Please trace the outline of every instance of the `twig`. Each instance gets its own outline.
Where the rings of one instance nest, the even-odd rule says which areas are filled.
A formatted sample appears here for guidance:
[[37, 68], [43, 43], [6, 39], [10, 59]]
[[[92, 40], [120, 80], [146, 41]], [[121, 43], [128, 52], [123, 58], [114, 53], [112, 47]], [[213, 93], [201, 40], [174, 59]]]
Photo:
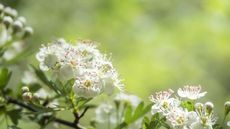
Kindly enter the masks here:
[[[37, 112], [37, 110], [32, 107], [31, 106], [24, 103], [18, 100], [12, 98], [8, 96], [5, 97], [8, 103], [14, 104], [24, 108], [33, 112]], [[59, 118], [54, 117], [54, 121], [61, 124], [71, 127], [75, 129], [84, 129], [80, 127], [79, 127], [78, 123], [68, 122], [70, 121], [63, 120]], [[48, 116], [47, 119], [49, 118]]]

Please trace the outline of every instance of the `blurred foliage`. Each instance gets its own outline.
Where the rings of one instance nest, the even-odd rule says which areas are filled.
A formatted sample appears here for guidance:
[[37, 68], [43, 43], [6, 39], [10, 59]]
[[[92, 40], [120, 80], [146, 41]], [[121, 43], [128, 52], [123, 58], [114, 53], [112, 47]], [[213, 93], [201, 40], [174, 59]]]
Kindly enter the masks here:
[[[218, 111], [222, 110], [224, 102], [230, 98], [229, 92], [230, 90], [230, 72], [229, 68], [230, 64], [230, 0], [168, 0], [164, 1], [158, 0], [80, 0], [39, 0], [35, 1], [31, 0], [0, 0], [0, 2], [6, 5], [14, 7], [20, 12], [20, 14], [26, 17], [29, 24], [34, 27], [35, 34], [30, 40], [30, 50], [32, 54], [28, 54], [28, 62], [32, 64], [37, 64], [34, 55], [40, 44], [49, 42], [57, 38], [62, 37], [74, 41], [77, 39], [83, 39], [87, 38], [100, 42], [100, 48], [106, 52], [113, 52], [114, 63], [117, 67], [126, 85], [126, 91], [139, 95], [147, 100], [148, 97], [152, 92], [167, 88], [179, 87], [186, 84], [199, 84], [208, 91], [208, 98], [213, 100], [216, 105]], [[19, 64], [20, 69], [26, 69], [25, 62]], [[18, 75], [14, 73], [14, 78]]]

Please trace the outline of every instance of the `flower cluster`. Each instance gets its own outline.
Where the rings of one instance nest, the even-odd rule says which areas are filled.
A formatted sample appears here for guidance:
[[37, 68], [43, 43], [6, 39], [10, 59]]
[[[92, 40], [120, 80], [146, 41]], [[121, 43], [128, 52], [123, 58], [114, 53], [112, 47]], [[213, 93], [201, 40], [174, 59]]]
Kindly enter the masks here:
[[152, 107], [152, 113], [153, 115], [157, 113], [161, 114], [163, 116], [167, 119], [167, 121], [172, 128], [185, 129], [205, 129], [203, 128], [211, 129], [215, 123], [217, 119], [218, 118], [214, 117], [213, 111], [214, 105], [210, 102], [206, 102], [205, 104], [199, 103], [194, 104], [194, 100], [196, 100], [204, 96], [207, 92], [201, 92], [201, 87], [199, 86], [184, 86], [183, 88], [179, 88], [177, 92], [178, 96], [174, 97], [172, 97], [173, 91], [171, 90], [158, 92], [154, 95], [150, 96], [150, 100], [155, 104]]
[[26, 25], [26, 19], [24, 17], [20, 16], [18, 16], [18, 12], [16, 10], [9, 7], [4, 7], [4, 5], [0, 4], [0, 26], [1, 34], [0, 45], [2, 45], [8, 41], [12, 40], [12, 38], [23, 38], [23, 39], [28, 37], [29, 36], [33, 33], [33, 29], [30, 27]]
[[[13, 59], [17, 57], [16, 56], [23, 52], [24, 49], [26, 45], [25, 44], [24, 40], [33, 34], [33, 29], [29, 26], [27, 25], [26, 20], [24, 17], [20, 16], [18, 16], [18, 12], [16, 10], [9, 7], [5, 7], [4, 5], [0, 4], [0, 57], [4, 57], [2, 59], [4, 61], [8, 61]], [[1, 58], [0, 61], [1, 62]]]
[[91, 98], [96, 96], [104, 92], [108, 94], [112, 93], [115, 87], [122, 90], [123, 86], [119, 78], [119, 76], [109, 59], [98, 50], [94, 42], [90, 41], [80, 41], [75, 45], [68, 44], [65, 40], [61, 39], [46, 46], [43, 44], [36, 56], [40, 64], [40, 69], [44, 71], [48, 71], [49, 70], [53, 72], [55, 76], [61, 80], [66, 81], [74, 78], [75, 82], [73, 88], [76, 94], [81, 97], [87, 98]]

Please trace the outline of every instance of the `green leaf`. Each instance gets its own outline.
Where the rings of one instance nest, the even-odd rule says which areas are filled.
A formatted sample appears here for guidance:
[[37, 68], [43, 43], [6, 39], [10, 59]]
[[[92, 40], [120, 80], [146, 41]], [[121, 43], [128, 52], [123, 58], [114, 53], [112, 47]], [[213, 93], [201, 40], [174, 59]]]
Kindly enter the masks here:
[[39, 69], [37, 69], [33, 66], [31, 66], [34, 70], [35, 73], [39, 79], [51, 89], [55, 91], [58, 95], [61, 95], [60, 90], [57, 85], [53, 82], [49, 80], [48, 79], [44, 73], [44, 72]]
[[124, 114], [124, 119], [127, 124], [130, 124], [132, 121], [132, 110], [133, 112], [131, 105], [128, 104], [126, 107]]
[[1, 90], [5, 88], [5, 87], [8, 83], [10, 79], [12, 72], [8, 72], [10, 71], [6, 68], [2, 68], [1, 70], [0, 68], [0, 88]]
[[9, 117], [10, 117], [12, 122], [13, 122], [14, 125], [17, 125], [18, 123], [18, 121], [21, 117], [20, 113], [21, 115], [21, 109], [14, 109], [7, 112], [7, 113]]
[[145, 107], [144, 106], [144, 102], [143, 102], [139, 103], [139, 104], [136, 109], [135, 108], [134, 114], [132, 118], [132, 122], [133, 122], [144, 116], [145, 114], [149, 112], [152, 106], [152, 104], [150, 104]]

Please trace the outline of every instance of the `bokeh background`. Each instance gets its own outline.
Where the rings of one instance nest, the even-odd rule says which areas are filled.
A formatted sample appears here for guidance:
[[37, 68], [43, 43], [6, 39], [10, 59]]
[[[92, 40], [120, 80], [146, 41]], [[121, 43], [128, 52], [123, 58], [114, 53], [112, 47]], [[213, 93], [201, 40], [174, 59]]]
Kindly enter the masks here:
[[20, 65], [25, 69], [25, 61], [35, 65], [38, 63], [35, 59], [35, 54], [41, 44], [50, 42], [58, 38], [64, 38], [68, 41], [74, 42], [78, 39], [90, 39], [100, 43], [99, 47], [103, 52], [112, 53], [113, 63], [115, 65], [124, 81], [127, 92], [138, 95], [147, 102], [149, 95], [157, 91], [169, 88], [176, 89], [185, 85], [200, 85], [208, 92], [207, 97], [202, 101], [214, 101], [217, 114], [223, 117], [223, 105], [226, 100], [230, 100], [230, 0], [135, 0], [0, 0], [1, 3], [17, 9], [20, 15], [25, 16], [29, 25], [33, 26], [35, 33], [29, 41], [30, 50], [24, 60]]

